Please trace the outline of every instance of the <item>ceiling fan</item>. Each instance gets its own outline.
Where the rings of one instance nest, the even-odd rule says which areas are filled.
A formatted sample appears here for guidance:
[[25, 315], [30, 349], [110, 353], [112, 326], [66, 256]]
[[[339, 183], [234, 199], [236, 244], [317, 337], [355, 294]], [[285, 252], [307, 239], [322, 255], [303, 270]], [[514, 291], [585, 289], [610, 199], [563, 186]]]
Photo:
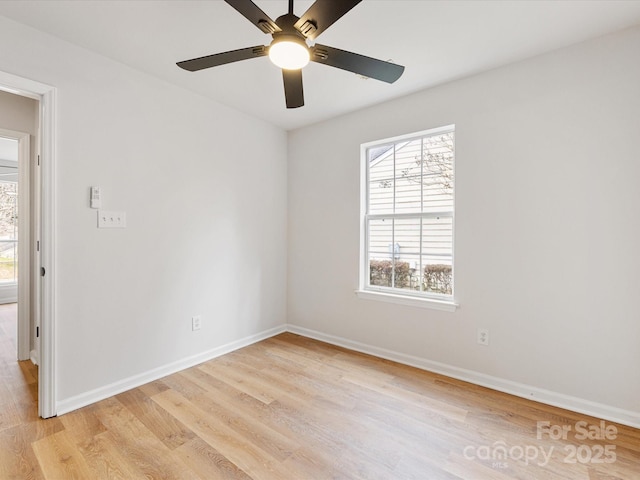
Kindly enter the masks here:
[[289, 0], [288, 13], [279, 17], [274, 21], [250, 0], [224, 0], [263, 32], [272, 35], [273, 40], [269, 46], [260, 45], [206, 56], [178, 62], [178, 66], [189, 71], [197, 71], [216, 66], [268, 55], [273, 63], [282, 68], [286, 103], [287, 108], [296, 108], [304, 105], [304, 99], [301, 69], [311, 61], [330, 66], [393, 84], [404, 72], [403, 66], [320, 44], [308, 45], [306, 40], [313, 40], [354, 7], [363, 0], [316, 0], [300, 18], [293, 14], [293, 0]]

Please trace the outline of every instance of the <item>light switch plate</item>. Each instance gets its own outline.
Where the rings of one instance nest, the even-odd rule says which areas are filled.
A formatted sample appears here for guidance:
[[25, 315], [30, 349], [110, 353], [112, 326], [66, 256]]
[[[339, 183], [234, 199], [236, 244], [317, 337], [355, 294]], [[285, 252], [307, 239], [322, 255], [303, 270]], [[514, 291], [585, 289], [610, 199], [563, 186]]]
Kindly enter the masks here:
[[101, 190], [99, 186], [92, 186], [90, 189], [90, 207], [96, 209], [102, 208], [101, 207]]
[[98, 210], [98, 228], [126, 228], [126, 212], [107, 211], [103, 210]]

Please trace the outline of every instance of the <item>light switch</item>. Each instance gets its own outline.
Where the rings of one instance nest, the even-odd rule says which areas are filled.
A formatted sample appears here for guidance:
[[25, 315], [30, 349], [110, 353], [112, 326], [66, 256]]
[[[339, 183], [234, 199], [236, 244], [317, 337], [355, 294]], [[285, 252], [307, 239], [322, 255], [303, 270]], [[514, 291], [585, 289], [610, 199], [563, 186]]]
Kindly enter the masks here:
[[126, 228], [126, 212], [118, 212], [114, 211], [98, 210], [98, 228]]
[[101, 207], [101, 191], [99, 186], [92, 186], [90, 189], [90, 207], [96, 209], [102, 208]]

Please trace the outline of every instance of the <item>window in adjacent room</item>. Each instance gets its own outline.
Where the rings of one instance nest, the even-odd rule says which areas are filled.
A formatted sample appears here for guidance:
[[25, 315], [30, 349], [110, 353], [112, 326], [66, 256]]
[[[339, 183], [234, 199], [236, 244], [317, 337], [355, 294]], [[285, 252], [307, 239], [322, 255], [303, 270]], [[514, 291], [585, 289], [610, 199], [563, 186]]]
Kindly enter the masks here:
[[454, 285], [453, 251], [454, 209], [454, 126], [448, 126], [405, 136], [373, 142], [362, 146], [362, 257], [360, 291], [382, 293], [453, 303]]
[[18, 140], [0, 137], [0, 286], [17, 283], [18, 239], [17, 205], [18, 195], [18, 166], [17, 162], [18, 152]]

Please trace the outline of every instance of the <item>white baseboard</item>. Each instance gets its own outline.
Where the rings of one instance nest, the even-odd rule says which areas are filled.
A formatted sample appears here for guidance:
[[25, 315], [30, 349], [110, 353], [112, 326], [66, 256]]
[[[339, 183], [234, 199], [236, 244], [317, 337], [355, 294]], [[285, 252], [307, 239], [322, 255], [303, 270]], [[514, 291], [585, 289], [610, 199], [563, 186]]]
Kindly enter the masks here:
[[202, 363], [225, 354], [279, 334], [286, 331], [286, 326], [282, 325], [221, 346], [201, 353], [154, 369], [75, 396], [56, 402], [56, 415], [61, 415], [140, 386]]
[[0, 304], [4, 304], [15, 303], [18, 301], [18, 289], [17, 284], [12, 284], [8, 285], [0, 285]]
[[289, 324], [270, 329], [216, 348], [128, 378], [61, 401], [57, 402], [57, 415], [61, 415], [153, 381], [287, 331], [293, 333], [352, 350], [372, 355], [439, 374], [531, 400], [640, 429], [640, 412], [631, 411], [547, 390], [426, 359], [373, 346]]
[[38, 358], [37, 351], [35, 350], [31, 350], [30, 353], [30, 359], [33, 364], [37, 366], [39, 364], [38, 362]]
[[376, 347], [301, 327], [289, 324], [286, 331], [335, 345], [436, 373], [520, 397], [602, 419], [626, 425], [635, 428], [640, 428], [640, 412], [630, 411], [551, 391], [461, 368], [430, 360]]

